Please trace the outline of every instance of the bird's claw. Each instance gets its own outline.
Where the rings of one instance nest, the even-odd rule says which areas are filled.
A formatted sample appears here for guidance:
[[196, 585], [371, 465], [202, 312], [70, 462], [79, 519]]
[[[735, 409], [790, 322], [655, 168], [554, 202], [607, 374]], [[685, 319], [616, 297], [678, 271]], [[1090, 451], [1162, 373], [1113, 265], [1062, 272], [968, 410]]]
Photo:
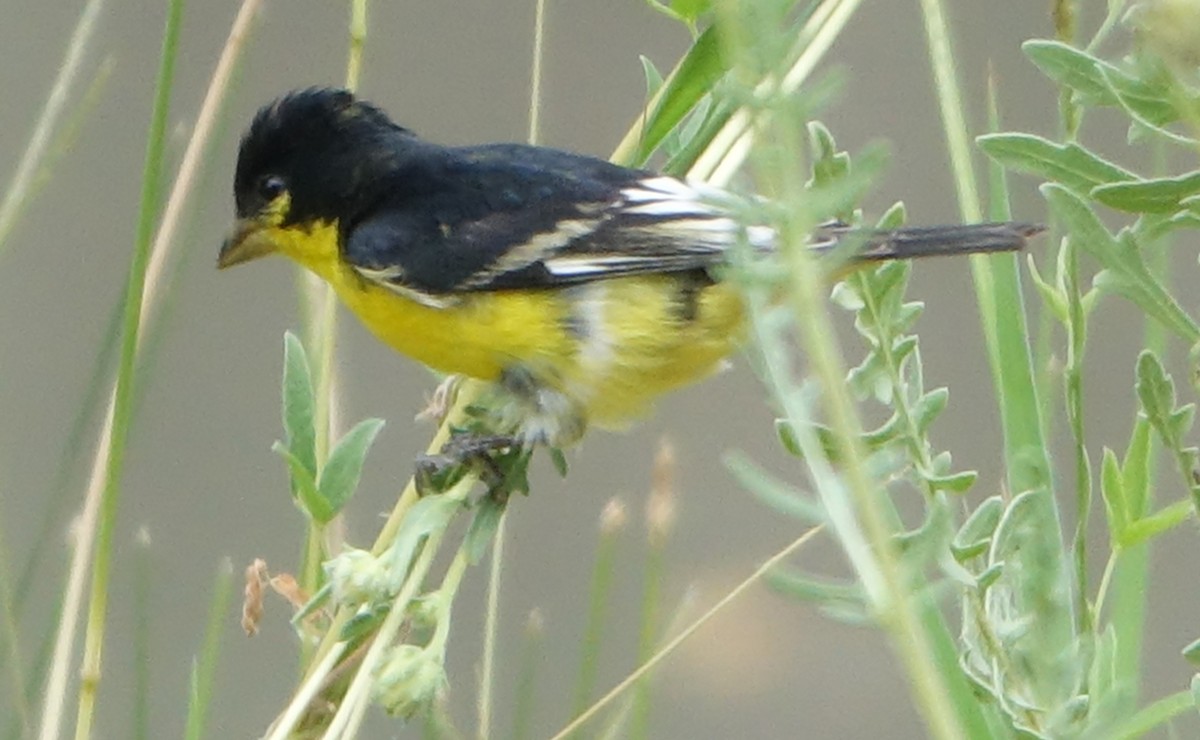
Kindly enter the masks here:
[[458, 481], [471, 465], [476, 466], [484, 483], [492, 490], [499, 488], [506, 476], [493, 455], [517, 449], [522, 445], [517, 438], [509, 435], [465, 434], [453, 435], [438, 452], [419, 455], [416, 462], [416, 478], [418, 490], [423, 494], [444, 491]]

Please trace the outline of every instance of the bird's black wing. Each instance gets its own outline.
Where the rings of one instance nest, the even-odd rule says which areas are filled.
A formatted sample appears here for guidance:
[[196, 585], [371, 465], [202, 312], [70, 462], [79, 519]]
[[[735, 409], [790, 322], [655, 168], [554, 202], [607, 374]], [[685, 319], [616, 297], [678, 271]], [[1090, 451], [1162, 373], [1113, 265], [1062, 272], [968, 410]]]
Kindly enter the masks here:
[[[431, 146], [399, 167], [375, 204], [344, 232], [343, 256], [364, 277], [436, 306], [463, 292], [557, 286], [638, 273], [686, 271], [707, 268], [739, 237], [738, 225], [710, 200], [719, 193], [666, 176], [620, 167], [604, 161], [551, 149], [514, 144], [452, 149]], [[751, 240], [769, 238], [765, 234], [750, 234]]]

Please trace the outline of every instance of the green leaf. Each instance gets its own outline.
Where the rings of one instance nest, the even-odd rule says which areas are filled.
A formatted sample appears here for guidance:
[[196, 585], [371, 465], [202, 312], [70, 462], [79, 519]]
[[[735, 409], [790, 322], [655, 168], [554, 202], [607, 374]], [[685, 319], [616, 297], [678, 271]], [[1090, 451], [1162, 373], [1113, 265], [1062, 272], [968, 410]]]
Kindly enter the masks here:
[[548, 447], [547, 450], [552, 464], [556, 471], [560, 476], [565, 478], [568, 472], [568, 463], [565, 455], [562, 449], [555, 447]]
[[311, 477], [316, 477], [317, 471], [315, 442], [316, 434], [314, 423], [315, 415], [315, 395], [309, 363], [302, 342], [292, 333], [288, 331], [285, 335], [284, 367], [282, 391], [283, 424], [287, 449], [294, 455]]
[[856, 312], [861, 310], [866, 306], [861, 295], [856, 286], [856, 281], [844, 281], [837, 282], [831, 292], [830, 299], [837, 306], [847, 311]]
[[426, 537], [436, 530], [445, 528], [450, 520], [464, 505], [462, 500], [450, 496], [440, 495], [432, 495], [419, 499], [404, 517], [400, 528], [391, 546], [386, 553], [388, 571], [393, 580], [392, 591], [398, 592], [408, 574], [420, 544], [425, 541]]
[[1156, 134], [1167, 141], [1189, 147], [1193, 147], [1198, 143], [1195, 139], [1175, 133], [1165, 128], [1161, 124], [1178, 117], [1172, 105], [1164, 111], [1160, 104], [1162, 101], [1143, 94], [1143, 90], [1125, 84], [1129, 78], [1102, 68], [1101, 73], [1113, 94], [1117, 98], [1118, 104], [1134, 121], [1136, 125], [1132, 133], [1136, 135], [1139, 126]]
[[1033, 62], [1051, 79], [1079, 93], [1081, 101], [1093, 106], [1119, 107], [1156, 128], [1181, 118], [1172, 100], [1172, 93], [1165, 83], [1150, 80], [1148, 75], [1132, 75], [1116, 66], [1079, 49], [1057, 41], [1031, 40], [1021, 46]]
[[1118, 294], [1133, 302], [1168, 329], [1191, 343], [1200, 340], [1200, 328], [1179, 305], [1147, 267], [1142, 259], [1140, 248], [1132, 232], [1123, 229], [1118, 239], [1113, 237], [1079, 195], [1060, 185], [1047, 183], [1040, 188], [1053, 209], [1067, 228], [1074, 244], [1097, 259], [1106, 268], [1094, 279], [1097, 289]]
[[381, 419], [368, 419], [360, 422], [342, 437], [333, 448], [318, 478], [317, 489], [332, 513], [326, 521], [339, 512], [357, 488], [366, 454], [385, 423]]
[[1137, 361], [1135, 387], [1141, 407], [1150, 422], [1159, 432], [1169, 446], [1175, 446], [1181, 441], [1181, 433], [1186, 433], [1187, 429], [1181, 429], [1170, 422], [1176, 401], [1174, 384], [1153, 351], [1143, 350]]
[[1004, 562], [1000, 561], [992, 564], [980, 572], [976, 580], [976, 588], [982, 593], [996, 583], [1004, 573]]
[[809, 144], [812, 160], [812, 177], [809, 184], [809, 188], [823, 188], [848, 175], [851, 169], [851, 161], [848, 153], [838, 150], [834, 138], [828, 128], [818, 121], [811, 121], [808, 125]]
[[1185, 438], [1194, 422], [1194, 406], [1190, 404], [1175, 409], [1176, 400], [1174, 383], [1152, 351], [1146, 349], [1139, 357], [1137, 365], [1137, 380], [1135, 385], [1142, 410], [1150, 424], [1160, 436], [1167, 450], [1173, 454], [1179, 471], [1196, 505], [1200, 509], [1200, 481], [1197, 467], [1200, 462], [1200, 454], [1195, 447], [1185, 446]]
[[978, 476], [977, 471], [965, 471], [957, 473], [946, 475], [923, 476], [924, 480], [934, 489], [954, 493], [964, 493], [973, 485]]
[[1121, 542], [1126, 528], [1130, 520], [1122, 476], [1115, 453], [1105, 446], [1103, 453], [1103, 458], [1101, 468], [1101, 494], [1106, 509], [1108, 522], [1113, 542]]
[[980, 136], [976, 140], [980, 148], [990, 157], [1008, 169], [1034, 175], [1062, 185], [1072, 191], [1085, 195], [1098, 186], [1114, 182], [1135, 181], [1139, 179], [1137, 175], [1099, 157], [1074, 143], [1059, 144], [1038, 136], [1022, 133], [999, 133]]
[[1149, 498], [1151, 451], [1151, 425], [1143, 415], [1137, 419], [1126, 451], [1122, 468], [1122, 488], [1130, 519], [1136, 519], [1145, 515]]
[[667, 3], [660, 0], [646, 0], [647, 4], [653, 9], [673, 19], [685, 24], [690, 28], [694, 28], [711, 9], [711, 0], [671, 0]]
[[907, 222], [907, 216], [906, 207], [903, 201], [897, 201], [890, 206], [876, 222], [876, 228], [882, 230], [889, 230], [899, 228]]
[[647, 115], [636, 149], [625, 164], [642, 165], [649, 157], [726, 72], [728, 65], [720, 45], [716, 26], [710, 26], [696, 40], [678, 66], [667, 79], [654, 105]]
[[919, 301], [903, 302], [891, 317], [891, 331], [894, 333], [901, 333], [910, 331], [915, 325], [917, 321], [924, 312], [925, 304]]
[[653, 97], [661, 88], [663, 84], [663, 77], [654, 64], [649, 58], [643, 55], [639, 55], [639, 59], [642, 65], [645, 79], [645, 83], [648, 97]]
[[1100, 76], [1098, 66], [1110, 66], [1106, 62], [1082, 50], [1058, 41], [1034, 39], [1022, 43], [1022, 49], [1034, 64], [1052, 80], [1081, 94], [1085, 103], [1114, 106], [1118, 103]]
[[803, 457], [799, 441], [796, 435], [795, 430], [788, 419], [778, 417], [775, 421], [775, 428], [778, 439], [786, 451], [796, 457]]
[[1121, 543], [1122, 547], [1133, 547], [1164, 532], [1174, 529], [1185, 521], [1194, 516], [1195, 512], [1191, 500], [1179, 500], [1133, 522], [1126, 529]]
[[767, 582], [774, 588], [799, 600], [826, 605], [835, 603], [852, 605], [862, 609], [866, 609], [865, 596], [861, 585], [857, 583], [822, 579], [788, 568], [774, 568], [767, 574]]
[[[685, 175], [728, 121], [736, 107], [730, 100], [723, 98], [717, 99], [710, 96], [701, 98], [696, 104], [690, 116], [684, 119], [684, 128], [680, 131], [679, 149], [669, 153], [667, 161], [661, 168], [662, 172], [679, 176]], [[703, 110], [703, 118], [699, 117]]]
[[851, 369], [847, 376], [848, 385], [858, 398], [873, 397], [886, 405], [890, 403], [893, 387], [885, 371], [886, 367], [881, 353], [873, 351], [867, 354], [859, 365]]
[[378, 609], [376, 610], [362, 610], [351, 616], [343, 626], [339, 635], [341, 641], [351, 642], [376, 632], [380, 623], [386, 615], [386, 609]]
[[[806, 193], [807, 212], [823, 216], [834, 215], [845, 220], [851, 216], [869, 189], [876, 184], [887, 165], [890, 155], [887, 147], [880, 143], [871, 143], [855, 156], [852, 167], [843, 175], [823, 186]], [[851, 242], [847, 240], [846, 245], [853, 246]]]
[[904, 362], [918, 346], [918, 335], [904, 335], [896, 339], [891, 348], [893, 362], [898, 367], [902, 366]]
[[1027, 263], [1032, 281], [1039, 292], [1055, 320], [1064, 325], [1069, 323], [1068, 301], [1064, 291], [1058, 287], [1045, 280], [1037, 266], [1033, 255], [1027, 255]]
[[889, 443], [897, 439], [904, 431], [903, 420], [897, 412], [891, 416], [888, 420], [878, 427], [865, 433], [862, 437], [863, 441], [871, 451], [877, 451]]
[[478, 505], [463, 544], [469, 561], [473, 565], [481, 562], [498, 529], [506, 507], [499, 497], [493, 496], [484, 496]]
[[1176, 177], [1112, 183], [1095, 187], [1091, 193], [1092, 197], [1102, 203], [1117, 210], [1134, 213], [1172, 214], [1184, 208], [1182, 200], [1200, 194], [1200, 171]]
[[314, 479], [305, 466], [304, 462], [290, 452], [283, 443], [276, 441], [271, 449], [281, 456], [287, 464], [291, 475], [293, 494], [304, 512], [312, 519], [319, 522], [327, 522], [334, 516], [329, 510], [328, 502], [319, 493]]
[[[1190, 663], [1194, 665], [1200, 665], [1200, 639], [1197, 639], [1185, 647], [1181, 652], [1182, 656]], [[1197, 683], [1194, 676], [1192, 684], [1194, 694], [1197, 690]]]
[[955, 535], [950, 546], [951, 551], [957, 562], [964, 563], [977, 556], [985, 553], [1004, 510], [1004, 500], [999, 496], [992, 496], [982, 502], [970, 515]]
[[688, 24], [692, 26], [696, 25], [701, 19], [706, 14], [711, 11], [712, 0], [671, 0], [670, 7], [678, 17]]
[[817, 524], [826, 521], [825, 512], [818, 502], [806, 497], [786, 483], [768, 473], [743, 453], [735, 451], [725, 453], [724, 459], [725, 465], [742, 486], [768, 505], [780, 512], [806, 523]]
[[919, 433], [923, 435], [927, 432], [930, 425], [945, 408], [948, 402], [949, 389], [942, 387], [923, 395], [913, 409], [913, 421]]

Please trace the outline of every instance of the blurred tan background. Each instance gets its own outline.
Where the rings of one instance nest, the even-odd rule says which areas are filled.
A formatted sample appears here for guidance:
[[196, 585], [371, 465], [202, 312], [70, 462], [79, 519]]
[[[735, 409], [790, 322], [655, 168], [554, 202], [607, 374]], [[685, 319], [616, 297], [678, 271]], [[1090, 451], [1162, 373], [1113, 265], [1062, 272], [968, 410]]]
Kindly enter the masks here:
[[[278, 570], [292, 570], [300, 550], [301, 517], [289, 504], [284, 466], [268, 448], [278, 436], [282, 333], [298, 328], [294, 271], [281, 260], [217, 274], [216, 250], [231, 219], [230, 182], [238, 132], [260, 104], [293, 87], [342, 82], [346, 55], [344, 2], [267, 1], [231, 102], [227, 127], [195, 203], [199, 206], [162, 328], [161, 348], [148, 374], [127, 462], [106, 674], [102, 687], [101, 737], [124, 737], [131, 712], [134, 534], [145, 525], [152, 536], [152, 737], [181, 733], [191, 657], [199, 645], [214, 572], [225, 557], [239, 570], [256, 556]], [[668, 612], [694, 587], [696, 613], [801, 531], [739, 488], [720, 462], [723, 451], [738, 448], [798, 481], [800, 470], [775, 450], [770, 411], [753, 374], [740, 359], [732, 372], [665, 400], [656, 416], [627, 435], [595, 434], [574, 457], [568, 480], [539, 470], [533, 495], [512, 507], [503, 586], [497, 729], [508, 732], [523, 623], [532, 607], [545, 614], [545, 655], [540, 666], [536, 733], [546, 735], [567, 720], [599, 511], [618, 494], [631, 509], [600, 682], [607, 688], [632, 668], [644, 537], [642, 513], [656, 439], [668, 433], [677, 445], [681, 499], [664, 588]], [[134, 231], [144, 140], [165, 10], [157, 4], [109, 1], [91, 55], [91, 65], [111, 56], [115, 70], [80, 137], [18, 227], [0, 263], [0, 517], [5, 551], [19, 564], [32, 544], [110, 312], [122, 288]], [[653, 737], [921, 737], [923, 733], [890, 655], [875, 632], [832, 623], [810, 607], [759, 588], [668, 661], [658, 675]], [[420, 134], [449, 144], [525, 138], [534, 2], [445, 2], [372, 2], [362, 92]], [[874, 213], [903, 198], [913, 223], [957, 220], [917, 3], [907, 0], [866, 2], [830, 57], [847, 81], [840, 102], [822, 117], [851, 152], [881, 137], [893, 143], [891, 169], [866, 205]], [[639, 53], [667, 71], [688, 44], [684, 30], [635, 0], [550, 0], [546, 40], [542, 143], [607, 156], [641, 107], [645, 90]], [[981, 470], [973, 501], [1000, 489], [999, 433], [965, 261], [920, 264], [909, 295], [928, 302], [920, 329], [928, 386], [950, 385], [952, 404], [933, 432], [961, 467]], [[340, 338], [346, 420], [378, 415], [388, 420], [348, 515], [352, 542], [368, 543], [432, 428], [410, 421], [434, 385], [427, 372], [382, 347], [343, 314]], [[1018, 51], [1021, 40], [1050, 33], [1048, 3], [950, 2], [968, 105], [979, 125], [987, 64], [997, 71], [1008, 126], [1055, 135], [1056, 95]], [[53, 78], [80, 3], [5, 3], [0, 8], [0, 178], [12, 171]], [[282, 603], [271, 602], [260, 637], [245, 639], [229, 611], [210, 737], [256, 737], [281, 706], [294, 679], [294, 641]], [[1177, 650], [1196, 636], [1198, 598], [1189, 567], [1197, 544], [1191, 531], [1159, 548], [1149, 624], [1150, 696], [1180, 689], [1191, 675]], [[1139, 322], [1112, 300], [1096, 320], [1111, 341], [1093, 342], [1088, 389], [1105, 415], [1089, 420], [1095, 445], [1123, 446], [1132, 408], [1130, 384]], [[228, 0], [188, 4], [173, 112], [177, 157], [237, 4]], [[485, 572], [474, 570], [456, 609], [451, 659], [451, 706], [462, 729], [471, 731]], [[50, 618], [68, 550], [56, 544], [26, 616]], [[1045, 217], [1032, 182], [1014, 182], [1016, 214], [1031, 221]], [[843, 572], [838, 555], [824, 544], [802, 552], [795, 562], [829, 573]], [[80, 494], [77, 481], [51, 532], [61, 540]], [[379, 721], [371, 737], [414, 733]], [[1111, 141], [1118, 157], [1123, 131], [1113, 127]], [[39, 649], [32, 638], [21, 647], [27, 657]]]

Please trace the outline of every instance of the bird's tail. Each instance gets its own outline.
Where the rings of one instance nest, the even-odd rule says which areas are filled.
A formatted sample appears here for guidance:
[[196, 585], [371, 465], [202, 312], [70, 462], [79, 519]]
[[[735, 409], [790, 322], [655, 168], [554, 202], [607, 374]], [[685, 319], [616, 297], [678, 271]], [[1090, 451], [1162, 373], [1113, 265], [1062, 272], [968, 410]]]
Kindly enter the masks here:
[[855, 261], [879, 261], [945, 255], [1015, 251], [1023, 248], [1029, 238], [1043, 231], [1045, 227], [1037, 224], [1010, 222], [997, 222], [966, 225], [953, 225], [918, 227], [906, 227], [890, 230], [855, 229], [839, 223], [824, 225], [815, 236], [814, 246], [823, 251], [836, 249], [842, 244], [854, 250], [851, 258]]

